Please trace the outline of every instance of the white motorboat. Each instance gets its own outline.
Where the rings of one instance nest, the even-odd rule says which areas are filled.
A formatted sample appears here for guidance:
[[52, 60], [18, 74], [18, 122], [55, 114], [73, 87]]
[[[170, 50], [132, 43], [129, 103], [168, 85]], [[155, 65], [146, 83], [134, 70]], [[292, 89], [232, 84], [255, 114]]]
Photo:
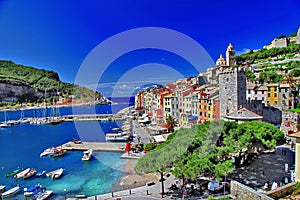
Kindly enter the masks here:
[[36, 199], [37, 200], [46, 200], [47, 199], [52, 195], [53, 191], [51, 190], [47, 190], [42, 192], [41, 192]]
[[19, 179], [24, 177], [24, 176], [32, 169], [28, 168], [24, 170], [14, 176], [14, 178]]
[[82, 159], [83, 161], [87, 161], [90, 160], [91, 156], [92, 156], [93, 150], [91, 149], [88, 150], [83, 152], [83, 156]]
[[43, 151], [40, 155], [40, 157], [42, 157], [54, 154], [57, 149], [58, 148], [51, 147], [53, 148], [49, 148]]
[[116, 133], [107, 133], [106, 136], [106, 141], [113, 141], [117, 142], [128, 141], [129, 139], [129, 137], [128, 132], [120, 132]]
[[6, 188], [6, 186], [2, 185], [0, 185], [0, 192], [5, 190]]
[[17, 187], [11, 188], [12, 189], [5, 191], [7, 192], [2, 193], [2, 195], [1, 195], [3, 199], [13, 195], [19, 192], [20, 188], [20, 186], [15, 186]]
[[47, 178], [48, 177], [51, 177], [52, 179], [56, 179], [60, 178], [64, 170], [62, 169], [64, 168], [60, 168], [60, 169], [55, 170], [48, 173], [46, 173]]

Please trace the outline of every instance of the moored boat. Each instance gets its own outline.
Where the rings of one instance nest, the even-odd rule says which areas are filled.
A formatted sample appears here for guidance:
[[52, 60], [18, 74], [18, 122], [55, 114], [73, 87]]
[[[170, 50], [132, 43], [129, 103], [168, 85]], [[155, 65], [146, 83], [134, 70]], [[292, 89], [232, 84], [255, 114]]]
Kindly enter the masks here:
[[51, 177], [52, 179], [56, 179], [60, 178], [64, 170], [62, 169], [64, 168], [60, 168], [60, 169], [55, 170], [48, 173], [46, 173], [47, 178], [48, 177]]
[[15, 186], [17, 187], [12, 188], [1, 194], [2, 199], [3, 198], [6, 198], [11, 196], [19, 192], [20, 188], [20, 186]]
[[5, 190], [6, 188], [6, 186], [4, 185], [0, 185], [0, 192]]
[[52, 195], [53, 191], [51, 190], [46, 190], [42, 192], [41, 192], [36, 199], [37, 200], [46, 200], [47, 199]]
[[6, 174], [6, 177], [10, 177], [15, 175], [19, 173], [20, 171], [19, 167], [18, 169], [16, 169]]
[[30, 168], [28, 168], [24, 170], [15, 175], [14, 178], [19, 179], [24, 177], [30, 170]]
[[37, 171], [35, 171], [37, 170], [32, 168], [32, 169], [22, 177], [25, 179], [27, 179], [31, 177], [36, 174]]
[[24, 188], [24, 196], [29, 197], [33, 194], [41, 190], [42, 188], [43, 187], [39, 184], [37, 185], [32, 186], [27, 189], [28, 188]]
[[38, 171], [36, 174], [37, 177], [42, 177], [46, 172], [46, 170], [41, 170], [43, 171]]
[[91, 149], [88, 150], [83, 152], [84, 156], [83, 154], [82, 160], [84, 161], [86, 161], [90, 160], [91, 156], [92, 156], [93, 150]]
[[113, 133], [107, 133], [106, 136], [106, 141], [110, 141], [121, 142], [128, 141], [129, 139], [129, 137], [128, 132], [120, 132], [116, 133], [112, 132]]

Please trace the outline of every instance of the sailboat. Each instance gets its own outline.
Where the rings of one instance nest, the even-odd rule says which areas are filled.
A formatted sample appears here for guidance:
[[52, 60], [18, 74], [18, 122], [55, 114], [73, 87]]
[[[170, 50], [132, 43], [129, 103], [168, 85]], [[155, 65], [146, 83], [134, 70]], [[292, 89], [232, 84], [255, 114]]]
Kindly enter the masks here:
[[7, 128], [11, 126], [12, 125], [8, 123], [7, 120], [7, 115], [6, 111], [4, 111], [5, 117], [5, 121], [0, 123], [0, 127], [3, 128]]

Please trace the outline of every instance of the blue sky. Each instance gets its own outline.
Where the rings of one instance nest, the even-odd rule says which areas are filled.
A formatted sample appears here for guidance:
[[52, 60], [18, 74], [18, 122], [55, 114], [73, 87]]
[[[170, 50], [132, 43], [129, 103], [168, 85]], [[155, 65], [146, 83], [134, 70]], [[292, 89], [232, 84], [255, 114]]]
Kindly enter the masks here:
[[[14, 1], [2, 0], [0, 4], [0, 59], [10, 60], [22, 64], [57, 71], [62, 81], [71, 82], [76, 82], [76, 76], [81, 66], [92, 50], [104, 41], [113, 36], [128, 30], [144, 27], [160, 27], [176, 31], [190, 37], [201, 45], [207, 52], [213, 61], [217, 59], [220, 53], [224, 53], [228, 44], [232, 42], [237, 52], [242, 52], [248, 49], [257, 49], [270, 42], [273, 38], [282, 34], [288, 35], [297, 31], [300, 24], [300, 0], [279, 1], [273, 0], [260, 1], [256, 0], [250, 1], [224, 1], [174, 0], [170, 1], [152, 0], [135, 1], [131, 0], [89, 1], [80, 0], [76, 1], [66, 0], [39, 1], [27, 0]], [[138, 49], [138, 50], [121, 55], [108, 66], [95, 66], [95, 68], [104, 67], [105, 71], [99, 75], [100, 83], [104, 83], [98, 89], [105, 94], [110, 95], [116, 86], [109, 83], [122, 82], [123, 90], [128, 90], [125, 83], [130, 82], [130, 77], [134, 78], [139, 77], [143, 80], [150, 79], [151, 69], [150, 63], [154, 63], [153, 69], [161, 64], [167, 66], [165, 72], [159, 73], [160, 79], [167, 81], [178, 75], [186, 76], [196, 75], [191, 64], [172, 52], [168, 52], [163, 49]], [[143, 70], [150, 66], [149, 72], [144, 72], [150, 76], [145, 78], [137, 68]], [[201, 69], [205, 70], [211, 62], [204, 62]], [[135, 89], [149, 82], [145, 81], [139, 85], [130, 86]], [[83, 84], [91, 85], [98, 83], [83, 82]], [[99, 55], [99, 59], [104, 59], [103, 55]], [[165, 74], [173, 74], [169, 77]], [[139, 82], [138, 78], [133, 80]]]

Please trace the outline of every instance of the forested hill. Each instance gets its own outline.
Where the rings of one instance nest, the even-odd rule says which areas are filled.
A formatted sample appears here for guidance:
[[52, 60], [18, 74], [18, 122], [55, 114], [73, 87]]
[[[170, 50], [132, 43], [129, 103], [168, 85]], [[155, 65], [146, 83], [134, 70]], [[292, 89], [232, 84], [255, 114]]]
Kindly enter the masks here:
[[99, 93], [84, 87], [73, 84], [67, 83], [60, 81], [59, 76], [56, 72], [42, 69], [37, 69], [33, 67], [25, 66], [15, 63], [11, 61], [0, 60], [0, 101], [16, 101], [21, 103], [26, 102], [40, 102], [44, 101], [45, 95], [48, 99], [48, 100], [59, 97], [61, 98], [82, 101], [93, 101], [97, 99], [103, 103], [107, 102], [105, 97]]

